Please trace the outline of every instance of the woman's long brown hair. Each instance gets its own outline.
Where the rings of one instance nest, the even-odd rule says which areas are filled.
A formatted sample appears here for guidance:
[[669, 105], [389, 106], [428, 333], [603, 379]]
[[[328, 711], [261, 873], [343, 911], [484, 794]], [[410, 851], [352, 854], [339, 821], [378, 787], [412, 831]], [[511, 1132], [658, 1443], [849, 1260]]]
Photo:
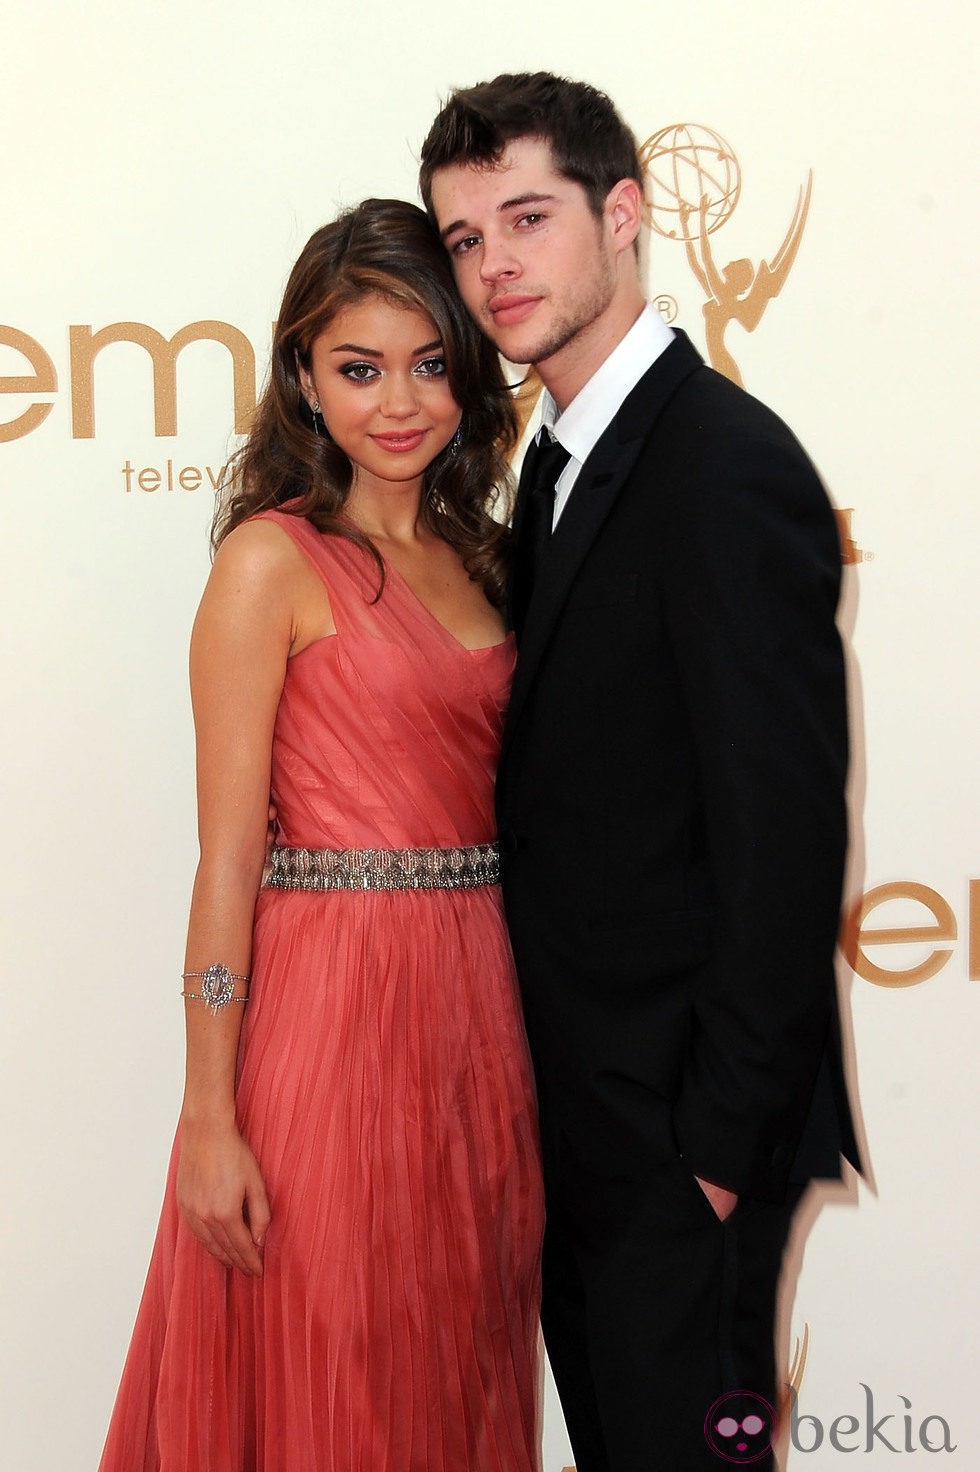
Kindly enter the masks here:
[[385, 566], [369, 539], [344, 520], [343, 511], [355, 472], [350, 459], [332, 440], [316, 433], [313, 417], [299, 381], [299, 367], [309, 369], [313, 341], [338, 312], [372, 293], [430, 316], [441, 338], [450, 389], [462, 412], [458, 449], [447, 446], [426, 469], [421, 511], [426, 526], [457, 550], [467, 570], [497, 607], [503, 604], [509, 545], [506, 517], [496, 518], [503, 497], [509, 510], [510, 482], [507, 457], [516, 440], [517, 417], [495, 348], [476, 327], [457, 294], [448, 256], [432, 224], [420, 209], [404, 201], [368, 199], [313, 234], [290, 273], [273, 339], [270, 373], [245, 444], [232, 461], [212, 529], [213, 547], [253, 513], [290, 502], [289, 511], [309, 519], [321, 532], [341, 535], [365, 547], [378, 563], [381, 591]]

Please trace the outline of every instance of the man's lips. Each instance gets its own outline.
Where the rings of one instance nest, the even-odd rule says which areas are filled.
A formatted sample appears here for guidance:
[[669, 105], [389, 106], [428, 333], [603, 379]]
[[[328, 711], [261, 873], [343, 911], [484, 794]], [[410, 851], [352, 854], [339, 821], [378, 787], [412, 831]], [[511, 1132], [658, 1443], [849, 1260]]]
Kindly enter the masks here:
[[424, 428], [410, 431], [379, 433], [370, 436], [381, 448], [394, 453], [404, 453], [419, 448], [427, 432]]
[[533, 311], [541, 299], [539, 296], [528, 296], [511, 294], [495, 297], [489, 302], [488, 307], [496, 325], [514, 325], [524, 321]]

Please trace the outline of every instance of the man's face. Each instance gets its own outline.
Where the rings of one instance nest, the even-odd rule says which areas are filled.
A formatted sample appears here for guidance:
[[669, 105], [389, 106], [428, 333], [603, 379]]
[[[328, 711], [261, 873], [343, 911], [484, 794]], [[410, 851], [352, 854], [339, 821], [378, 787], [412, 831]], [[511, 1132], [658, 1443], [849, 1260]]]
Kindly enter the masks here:
[[538, 138], [522, 138], [509, 145], [496, 166], [453, 165], [435, 172], [432, 183], [432, 207], [453, 264], [459, 290], [473, 317], [507, 359], [516, 363], [548, 364], [589, 335], [612, 302], [617, 282], [614, 226], [608, 211], [599, 219], [590, 210], [584, 188], [556, 172], [548, 143]]

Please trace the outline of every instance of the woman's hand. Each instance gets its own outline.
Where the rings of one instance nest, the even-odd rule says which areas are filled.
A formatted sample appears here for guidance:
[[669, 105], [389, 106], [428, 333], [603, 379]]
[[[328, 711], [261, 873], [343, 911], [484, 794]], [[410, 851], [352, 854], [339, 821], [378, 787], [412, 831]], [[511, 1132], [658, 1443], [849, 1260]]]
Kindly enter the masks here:
[[193, 1235], [226, 1267], [234, 1267], [252, 1277], [262, 1273], [261, 1250], [271, 1215], [266, 1191], [256, 1159], [233, 1123], [222, 1125], [182, 1123], [176, 1191], [178, 1207]]

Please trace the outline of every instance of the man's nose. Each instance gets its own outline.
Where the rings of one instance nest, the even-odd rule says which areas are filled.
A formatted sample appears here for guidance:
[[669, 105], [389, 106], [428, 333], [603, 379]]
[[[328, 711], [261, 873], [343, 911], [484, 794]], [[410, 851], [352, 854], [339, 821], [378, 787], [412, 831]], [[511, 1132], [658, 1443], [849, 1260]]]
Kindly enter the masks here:
[[484, 241], [480, 263], [480, 275], [484, 282], [491, 284], [501, 280], [512, 280], [520, 275], [520, 265], [509, 241], [503, 237]]

